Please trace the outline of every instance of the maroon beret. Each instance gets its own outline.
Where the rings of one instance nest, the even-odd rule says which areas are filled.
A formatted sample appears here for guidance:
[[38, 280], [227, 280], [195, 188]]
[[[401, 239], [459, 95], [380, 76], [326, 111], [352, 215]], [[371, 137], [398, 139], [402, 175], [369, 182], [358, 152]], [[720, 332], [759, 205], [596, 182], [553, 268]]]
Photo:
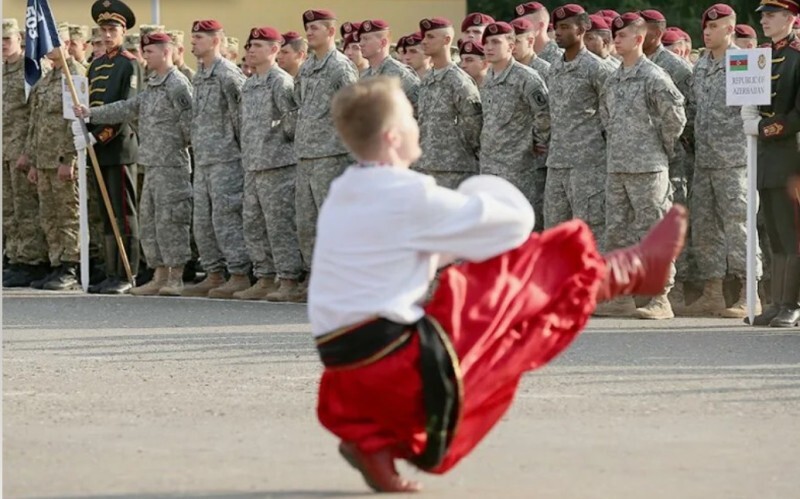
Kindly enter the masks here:
[[256, 27], [250, 31], [247, 43], [249, 43], [254, 40], [258, 40], [276, 42], [283, 43], [283, 38], [279, 31], [271, 27]]
[[463, 21], [461, 25], [461, 31], [464, 32], [471, 26], [485, 26], [494, 22], [495, 22], [494, 18], [488, 15], [481, 13], [469, 13]]
[[348, 34], [358, 31], [361, 25], [361, 22], [355, 22], [345, 21], [340, 27], [340, 33], [342, 37]]
[[356, 32], [351, 32], [353, 33], [346, 34], [343, 39], [342, 48], [343, 52], [350, 44], [357, 43], [358, 43], [358, 33]]
[[757, 34], [754, 28], [746, 24], [738, 24], [735, 28], [735, 38], [750, 38], [755, 39], [757, 38]]
[[400, 49], [402, 48], [404, 49], [406, 45], [406, 36], [401, 36], [397, 39], [396, 44], [396, 49]]
[[685, 31], [680, 28], [676, 27], [667, 27], [666, 31], [672, 31], [676, 32], [680, 35], [680, 39], [689, 42], [691, 42], [691, 37]]
[[612, 9], [600, 9], [596, 14], [601, 16], [605, 18], [611, 18], [612, 20], [621, 15], [616, 11]]
[[307, 23], [317, 21], [331, 21], [336, 19], [335, 13], [330, 10], [324, 9], [313, 9], [303, 12], [303, 21], [304, 27]]
[[215, 20], [202, 20], [193, 22], [192, 33], [211, 33], [216, 32], [223, 31], [223, 27], [222, 24]]
[[638, 13], [634, 12], [629, 12], [623, 14], [615, 19], [612, 25], [612, 33], [616, 34], [616, 32], [629, 26], [634, 23], [643, 19]]
[[683, 41], [679, 32], [673, 31], [668, 31], [664, 33], [662, 39], [662, 43], [666, 48], [678, 42]]
[[445, 18], [439, 17], [435, 17], [433, 18], [426, 18], [420, 21], [419, 25], [421, 34], [424, 35], [427, 31], [440, 29], [450, 27], [452, 26], [452, 22]]
[[534, 13], [544, 9], [544, 5], [538, 2], [527, 2], [516, 6], [515, 12], [517, 16], [522, 16]]
[[567, 4], [554, 10], [553, 15], [554, 21], [562, 21], [569, 18], [585, 13], [585, 9], [577, 4]]
[[515, 34], [515, 30], [509, 23], [503, 22], [496, 22], [487, 26], [482, 38], [482, 43], [485, 44], [487, 38], [498, 35]]
[[300, 34], [294, 31], [288, 31], [290, 32], [283, 33], [282, 36], [283, 39], [282, 46], [284, 46], [289, 43], [298, 40], [302, 38]]
[[482, 57], [485, 56], [484, 51], [482, 44], [476, 41], [468, 41], [462, 44], [461, 44], [459, 52], [461, 56], [466, 55], [474, 55]]
[[166, 33], [160, 32], [153, 32], [145, 35], [141, 37], [141, 41], [140, 43], [142, 48], [150, 45], [171, 43], [172, 39]]
[[516, 34], [519, 35], [531, 32], [535, 30], [535, 26], [530, 20], [523, 18], [517, 18], [510, 23], [514, 29]]
[[666, 18], [664, 16], [660, 11], [653, 9], [648, 9], [639, 12], [639, 15], [647, 22], [666, 22]]
[[405, 37], [405, 48], [417, 46], [421, 44], [423, 37], [422, 32], [416, 32], [409, 35]]
[[595, 14], [589, 16], [591, 27], [589, 31], [611, 31], [610, 25], [608, 21], [603, 16]]
[[358, 34], [362, 35], [366, 33], [377, 32], [385, 31], [390, 29], [389, 23], [383, 20], [379, 19], [373, 20], [366, 20], [361, 23], [358, 29]]
[[729, 6], [725, 4], [718, 3], [713, 5], [707, 9], [704, 13], [702, 17], [702, 28], [705, 28], [707, 22], [730, 16], [735, 15], [735, 11]]

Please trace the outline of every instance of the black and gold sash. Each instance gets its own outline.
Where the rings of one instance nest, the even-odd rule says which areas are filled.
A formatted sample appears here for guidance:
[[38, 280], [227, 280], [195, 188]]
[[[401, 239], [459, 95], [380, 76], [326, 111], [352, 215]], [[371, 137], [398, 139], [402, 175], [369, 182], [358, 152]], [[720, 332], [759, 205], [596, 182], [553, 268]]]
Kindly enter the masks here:
[[420, 371], [423, 387], [423, 402], [425, 407], [427, 443], [424, 452], [410, 460], [420, 469], [434, 469], [446, 455], [461, 416], [463, 388], [458, 359], [447, 334], [435, 319], [425, 316], [414, 324], [406, 325], [379, 318], [329, 333], [317, 339], [317, 347], [324, 365], [329, 368], [342, 369], [351, 369], [368, 365], [388, 356], [407, 345], [413, 334], [418, 334], [420, 347]]

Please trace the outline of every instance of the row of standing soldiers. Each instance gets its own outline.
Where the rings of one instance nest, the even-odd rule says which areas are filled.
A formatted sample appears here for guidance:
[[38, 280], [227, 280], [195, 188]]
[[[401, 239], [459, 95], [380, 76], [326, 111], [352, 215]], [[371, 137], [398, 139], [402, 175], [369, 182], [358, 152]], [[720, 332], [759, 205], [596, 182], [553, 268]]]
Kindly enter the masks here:
[[[310, 54], [295, 76], [275, 64], [290, 40], [271, 28], [253, 28], [247, 41], [249, 78], [221, 56], [222, 26], [213, 20], [192, 25], [192, 50], [201, 65], [191, 84], [170, 65], [148, 64], [153, 74], [145, 91], [131, 99], [132, 78], [124, 101], [102, 94], [85, 113], [101, 145], [120, 135], [114, 128], [138, 120], [138, 155], [105, 180], [112, 192], [129, 193], [116, 211], [130, 238], [136, 213], [130, 165], [137, 161], [146, 171], [141, 203], [142, 249], [156, 277], [131, 293], [249, 298], [300, 301], [306, 298], [302, 280], [311, 267], [316, 214], [331, 182], [352, 162], [332, 128], [329, 110], [334, 91], [360, 78], [386, 74], [400, 78], [419, 121], [423, 156], [414, 167], [435, 177], [439, 184], [453, 187], [476, 172], [504, 176], [527, 194], [539, 217], [539, 230], [578, 216], [589, 223], [602, 247], [611, 250], [635, 241], [677, 201], [692, 207], [693, 249], [677, 262], [677, 276], [660, 295], [637, 306], [633, 301], [610, 303], [597, 314], [662, 319], [678, 314], [744, 316], [744, 292], [724, 300], [723, 279], [745, 277], [746, 164], [744, 146], [745, 125], [739, 108], [725, 106], [725, 51], [743, 36], [733, 9], [721, 3], [708, 8], [702, 18], [706, 51], [694, 67], [661, 44], [667, 32], [664, 15], [652, 10], [612, 17], [589, 16], [582, 7], [571, 3], [552, 11], [555, 41], [546, 36], [551, 13], [536, 1], [518, 5], [512, 23], [498, 23], [482, 14], [472, 14], [462, 23], [461, 69], [452, 63], [450, 49], [456, 35], [451, 22], [443, 18], [422, 19], [419, 32], [400, 39], [395, 47], [401, 59], [419, 50], [428, 62], [421, 79], [419, 69], [390, 57], [389, 23], [379, 19], [342, 25], [344, 55], [334, 49], [335, 15], [327, 10], [308, 10], [302, 15]], [[798, 149], [787, 96], [797, 95], [797, 41], [791, 29], [798, 11], [793, 0], [787, 0], [777, 9], [772, 1], [762, 5], [763, 15], [785, 14], [789, 26], [783, 38], [764, 31], [773, 41], [774, 104], [756, 111], [761, 122], [750, 132], [759, 135], [764, 158], [780, 142], [782, 150], [774, 159], [788, 166], [796, 163]], [[189, 219], [194, 211], [194, 235], [207, 278], [195, 286], [184, 288], [179, 277], [189, 256]], [[793, 212], [762, 208], [771, 251], [786, 255], [785, 226], [775, 230], [775, 222]], [[175, 47], [170, 38], [155, 33], [141, 37], [143, 53], [157, 46], [173, 59]], [[120, 2], [105, 2], [124, 15], [96, 17], [99, 26], [131, 25], [132, 13]], [[779, 308], [794, 299], [786, 278], [773, 279], [772, 300]], [[759, 176], [759, 188], [787, 183], [791, 165], [773, 181], [774, 169]], [[703, 281], [701, 297], [688, 305], [685, 292], [691, 275]], [[105, 82], [97, 71], [114, 51], [100, 58], [89, 72], [91, 82]], [[597, 35], [606, 51], [588, 50], [587, 38]], [[194, 177], [192, 186], [187, 145], [194, 148]], [[112, 292], [129, 287], [118, 271]], [[764, 191], [762, 201], [781, 197]]]

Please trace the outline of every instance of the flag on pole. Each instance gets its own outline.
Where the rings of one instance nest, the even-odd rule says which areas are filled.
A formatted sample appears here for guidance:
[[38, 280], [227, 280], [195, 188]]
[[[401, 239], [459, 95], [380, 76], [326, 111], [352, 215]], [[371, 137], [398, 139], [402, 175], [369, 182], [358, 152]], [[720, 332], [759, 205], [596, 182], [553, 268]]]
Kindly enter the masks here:
[[56, 48], [61, 46], [58, 31], [47, 0], [28, 0], [25, 21], [25, 39], [26, 43], [24, 72], [26, 99], [29, 95], [30, 90], [42, 75], [41, 59]]

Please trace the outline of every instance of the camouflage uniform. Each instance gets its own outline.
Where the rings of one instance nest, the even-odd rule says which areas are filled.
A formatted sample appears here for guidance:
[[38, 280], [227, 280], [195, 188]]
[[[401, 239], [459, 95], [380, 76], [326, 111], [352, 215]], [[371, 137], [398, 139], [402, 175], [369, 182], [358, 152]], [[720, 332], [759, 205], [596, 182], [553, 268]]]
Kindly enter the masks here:
[[243, 85], [241, 103], [242, 161], [245, 172], [244, 215], [244, 235], [256, 277], [260, 278], [277, 275], [281, 279], [298, 279], [302, 270], [302, 263], [295, 224], [295, 207], [296, 157], [293, 143], [296, 115], [296, 106], [293, 95], [294, 85], [292, 77], [278, 66], [274, 66], [263, 75], [254, 74]]
[[538, 203], [535, 190], [534, 148], [535, 138], [546, 144], [550, 134], [550, 119], [548, 105], [548, 91], [543, 80], [536, 71], [512, 59], [508, 67], [498, 74], [490, 67], [480, 93], [484, 116], [480, 141], [483, 146], [480, 152], [480, 166], [482, 174], [493, 174], [505, 179], [517, 187], [528, 199], [532, 206]]
[[235, 65], [226, 59], [219, 57], [207, 68], [201, 67], [193, 79], [194, 91], [192, 130], [192, 141], [195, 163], [193, 200], [194, 204], [193, 229], [203, 268], [210, 273], [222, 272], [226, 263], [230, 274], [247, 274], [251, 268], [244, 241], [242, 213], [244, 182], [244, 172], [240, 162], [239, 129], [239, 109], [241, 90], [245, 77]]
[[[685, 147], [684, 142], [689, 143], [693, 137], [692, 129], [695, 123], [689, 121], [683, 136], [685, 140], [676, 145], [675, 154], [670, 161], [670, 178], [673, 188], [673, 202], [684, 205], [688, 205], [688, 197], [691, 190], [688, 180], [693, 176], [694, 163], [690, 148]], [[657, 49], [649, 58], [653, 62], [665, 71], [670, 77], [687, 102], [692, 91], [692, 66], [682, 58], [664, 48], [662, 44]], [[677, 272], [677, 281], [683, 281], [688, 280], [690, 275], [689, 262], [689, 256], [691, 245], [687, 244], [688, 250], [683, 251], [676, 262]]]
[[416, 113], [420, 81], [415, 71], [411, 68], [388, 56], [380, 65], [375, 68], [369, 67], [362, 73], [361, 78], [366, 78], [374, 76], [387, 76], [399, 78], [404, 92], [406, 96], [412, 104]]
[[724, 278], [729, 274], [741, 279], [746, 278], [746, 257], [747, 181], [745, 139], [739, 107], [727, 106], [725, 84], [726, 74], [724, 57], [718, 60], [713, 59], [710, 52], [706, 52], [695, 67], [693, 87], [687, 108], [689, 120], [693, 120], [696, 152], [696, 167], [691, 202], [694, 253], [699, 273], [698, 277], [705, 281]]
[[300, 249], [306, 266], [310, 266], [316, 234], [316, 225], [319, 209], [327, 194], [331, 182], [345, 170], [351, 161], [335, 130], [330, 112], [331, 101], [336, 91], [358, 81], [357, 68], [341, 53], [333, 49], [321, 58], [312, 52], [302, 66], [295, 81], [295, 102], [299, 105], [295, 136], [295, 149], [298, 161], [296, 188], [296, 222]]
[[28, 181], [26, 172], [16, 169], [16, 162], [24, 152], [25, 142], [28, 129], [30, 109], [26, 100], [24, 85], [24, 57], [16, 62], [3, 64], [3, 229], [5, 244], [5, 251], [10, 263], [17, 264], [37, 265], [47, 261], [47, 247], [40, 223], [37, 188]]
[[[62, 80], [63, 70], [58, 68], [43, 76], [32, 89], [30, 97], [31, 112], [26, 143], [26, 153], [38, 172], [39, 213], [41, 226], [46, 238], [50, 264], [54, 268], [66, 263], [78, 264], [80, 260], [79, 233], [79, 206], [77, 181], [63, 181], [58, 178], [58, 165], [76, 166], [77, 154], [73, 142], [73, 135], [70, 121], [63, 118]], [[86, 69], [71, 57], [68, 61], [69, 73], [77, 75], [85, 75]]]
[[560, 58], [551, 66], [547, 82], [551, 95], [552, 132], [547, 163], [548, 177], [545, 193], [545, 226], [549, 228], [574, 217], [582, 219], [590, 226], [601, 249], [605, 233], [605, 202], [606, 146], [603, 127], [598, 110], [600, 106], [599, 97], [606, 80], [614, 70], [584, 47], [571, 62]]
[[[661, 219], [671, 206], [671, 186], [669, 180], [669, 161], [686, 123], [683, 98], [667, 74], [643, 56], [633, 67], [619, 67], [607, 80], [602, 92], [600, 112], [607, 134], [606, 233], [607, 250], [618, 249], [635, 243], [645, 235], [651, 226]], [[666, 289], [672, 288], [671, 276]]]
[[147, 89], [131, 99], [93, 108], [91, 112], [91, 122], [96, 123], [116, 123], [130, 120], [138, 116], [140, 127], [139, 163], [145, 170], [140, 209], [140, 240], [148, 264], [151, 268], [183, 266], [190, 257], [189, 242], [189, 232], [192, 208], [189, 158], [187, 148], [190, 138], [191, 108], [191, 88], [188, 80], [174, 66], [164, 76], [154, 75], [148, 82]]
[[480, 137], [483, 117], [479, 91], [474, 81], [462, 70], [452, 63], [445, 68], [429, 70], [422, 79], [419, 93], [418, 117], [422, 155], [413, 168], [434, 177], [439, 185], [450, 188], [455, 188], [465, 179], [479, 172], [478, 156], [480, 148]]
[[[543, 142], [541, 138], [534, 137], [536, 146], [545, 148], [545, 152], [540, 152], [534, 151], [534, 178], [533, 197], [535, 201], [533, 205], [535, 215], [536, 213], [534, 231], [540, 231], [544, 229], [544, 204], [547, 174], [548, 142]], [[551, 66], [552, 65], [534, 53], [528, 65], [533, 69], [537, 71], [546, 83]]]
[[536, 54], [541, 58], [547, 62], [554, 65], [556, 61], [563, 58], [564, 51], [560, 48], [558, 46], [556, 42], [551, 40], [545, 46], [540, 53]]

